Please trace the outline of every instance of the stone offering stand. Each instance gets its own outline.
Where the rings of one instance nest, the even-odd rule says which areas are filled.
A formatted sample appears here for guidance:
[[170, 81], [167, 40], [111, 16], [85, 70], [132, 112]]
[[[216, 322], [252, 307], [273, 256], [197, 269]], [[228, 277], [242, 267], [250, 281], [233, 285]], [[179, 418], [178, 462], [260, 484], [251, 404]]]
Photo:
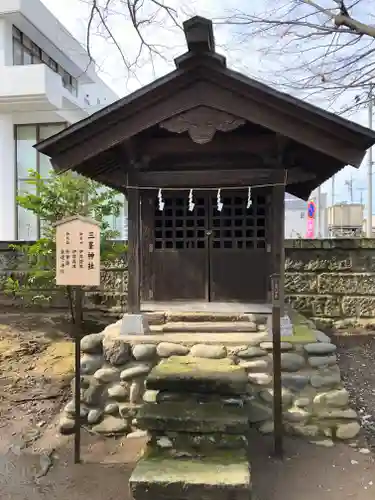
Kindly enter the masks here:
[[[196, 359], [202, 369], [213, 364], [223, 367], [223, 360], [246, 371], [247, 380], [245, 397], [247, 417], [251, 425], [264, 434], [273, 433], [272, 405], [273, 401], [272, 378], [272, 344], [267, 329], [267, 316], [238, 314], [235, 318], [205, 317], [204, 313], [185, 315], [175, 313], [161, 317], [150, 316], [150, 323], [160, 323], [151, 327], [151, 333], [139, 335], [121, 335], [121, 320], [105, 329], [102, 333], [89, 335], [83, 338], [81, 344], [83, 355], [81, 361], [82, 379], [81, 402], [81, 418], [96, 433], [107, 435], [126, 434], [130, 436], [140, 432], [136, 416], [142, 405], [152, 403], [156, 412], [160, 398], [166, 396], [145, 388], [146, 379], [154, 367], [169, 358]], [[285, 432], [304, 437], [318, 444], [333, 445], [334, 440], [349, 440], [355, 437], [360, 430], [359, 420], [355, 411], [349, 407], [349, 396], [342, 384], [334, 346], [326, 335], [315, 329], [311, 322], [294, 313], [290, 315], [293, 323], [293, 335], [283, 338], [281, 346], [283, 419]], [[71, 434], [74, 430], [74, 399], [65, 406], [60, 422], [60, 432]], [[175, 391], [169, 390], [169, 402], [180, 402], [181, 394], [177, 386]], [[183, 324], [186, 330], [181, 333]]]

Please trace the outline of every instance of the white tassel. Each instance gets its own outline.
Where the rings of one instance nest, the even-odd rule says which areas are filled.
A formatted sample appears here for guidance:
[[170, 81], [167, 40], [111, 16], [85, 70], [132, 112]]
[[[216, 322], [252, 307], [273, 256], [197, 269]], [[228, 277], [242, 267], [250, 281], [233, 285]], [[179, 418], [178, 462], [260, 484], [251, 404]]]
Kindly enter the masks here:
[[162, 196], [162, 189], [159, 189], [158, 194], [158, 199], [159, 211], [163, 211], [165, 206], [165, 203]]
[[194, 210], [195, 206], [195, 204], [193, 200], [193, 189], [190, 189], [189, 193], [188, 202], [188, 209], [191, 213]]
[[217, 196], [217, 209], [220, 213], [221, 212], [223, 208], [223, 204], [221, 200], [221, 189], [218, 189]]
[[248, 187], [248, 192], [247, 205], [247, 209], [249, 209], [252, 205], [252, 204], [251, 187]]

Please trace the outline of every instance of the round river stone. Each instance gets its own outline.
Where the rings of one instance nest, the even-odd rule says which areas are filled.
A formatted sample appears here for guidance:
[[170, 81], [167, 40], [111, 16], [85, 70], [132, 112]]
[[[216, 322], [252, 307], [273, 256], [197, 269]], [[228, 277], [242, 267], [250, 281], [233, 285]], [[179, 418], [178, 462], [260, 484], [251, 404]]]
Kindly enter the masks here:
[[81, 369], [81, 373], [87, 375], [95, 373], [102, 365], [103, 363], [103, 357], [100, 355], [85, 354], [81, 359], [80, 361]]
[[101, 354], [102, 352], [102, 347], [103, 333], [94, 333], [96, 334], [92, 334], [84, 336], [81, 340], [81, 348], [82, 352], [92, 354]]
[[134, 358], [139, 361], [146, 361], [154, 359], [156, 356], [156, 345], [152, 344], [138, 344], [140, 345], [135, 345], [132, 349], [132, 353]]
[[[260, 348], [268, 351], [272, 351], [273, 349], [273, 342], [271, 341], [260, 342]], [[282, 342], [281, 341], [280, 346], [281, 351], [288, 351], [293, 350], [293, 344], [292, 344], [288, 342]]]
[[165, 358], [173, 356], [180, 356], [187, 355], [189, 352], [189, 348], [183, 345], [175, 343], [167, 342], [161, 342], [157, 347], [157, 353], [159, 357]]
[[316, 368], [323, 366], [335, 365], [337, 362], [337, 358], [335, 354], [331, 354], [333, 355], [325, 356], [312, 356], [308, 358], [308, 362], [311, 367]]
[[108, 389], [108, 396], [116, 400], [126, 400], [129, 394], [129, 388], [121, 384], [116, 384], [109, 388]]
[[300, 356], [299, 354], [286, 352], [281, 354], [281, 367], [282, 371], [295, 372], [299, 370], [305, 365], [305, 361], [304, 357]]
[[258, 347], [253, 346], [255, 347], [250, 346], [240, 350], [236, 353], [237, 357], [245, 359], [257, 357], [261, 357], [267, 355], [267, 351]]
[[316, 342], [318, 343], [311, 343], [304, 345], [304, 348], [306, 352], [310, 355], [325, 355], [333, 353], [336, 351], [336, 347], [334, 344], [330, 343], [320, 342]]
[[343, 440], [355, 438], [354, 437], [359, 433], [360, 429], [360, 424], [357, 422], [349, 422], [351, 423], [340, 424], [337, 426], [336, 433], [336, 437]]
[[119, 370], [115, 368], [108, 367], [106, 368], [101, 368], [95, 372], [94, 376], [96, 380], [100, 382], [105, 383], [113, 382], [117, 380], [118, 380], [120, 374]]
[[321, 405], [325, 405], [329, 407], [339, 408], [347, 406], [349, 403], [349, 395], [348, 391], [344, 388], [340, 389], [334, 390], [317, 394], [313, 400], [314, 404]]
[[144, 364], [139, 364], [131, 366], [122, 370], [120, 376], [121, 380], [129, 380], [134, 378], [143, 377], [147, 375], [151, 370], [151, 366], [147, 364], [143, 363]]
[[93, 409], [89, 411], [87, 418], [88, 423], [92, 425], [99, 423], [103, 416], [103, 411], [100, 409]]
[[214, 359], [221, 359], [226, 357], [227, 353], [226, 348], [221, 345], [197, 344], [191, 348], [190, 354], [195, 357], [207, 358]]

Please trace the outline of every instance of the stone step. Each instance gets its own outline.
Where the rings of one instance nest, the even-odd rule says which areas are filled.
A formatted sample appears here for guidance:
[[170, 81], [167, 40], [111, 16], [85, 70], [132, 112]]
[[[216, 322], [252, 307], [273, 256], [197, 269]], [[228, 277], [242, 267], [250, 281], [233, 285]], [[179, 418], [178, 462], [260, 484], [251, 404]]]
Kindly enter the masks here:
[[240, 450], [222, 451], [218, 450], [208, 456], [201, 456], [197, 458], [172, 458], [165, 453], [148, 449], [145, 454], [138, 462], [129, 481], [130, 487], [134, 500], [148, 500], [153, 499], [174, 500], [223, 500], [251, 500], [251, 481], [250, 468], [245, 452]]
[[145, 403], [140, 409], [137, 415], [137, 426], [141, 429], [154, 432], [179, 432], [204, 434], [221, 433], [229, 434], [246, 435], [249, 428], [249, 424], [246, 409], [232, 406], [224, 406], [219, 403], [176, 403], [166, 402], [158, 404]]
[[219, 359], [213, 359], [201, 358], [190, 356], [173, 356], [155, 366], [148, 376], [146, 383], [146, 389], [166, 391], [183, 394], [196, 393], [209, 393], [231, 395], [239, 395], [246, 394], [248, 379], [245, 369], [233, 363], [229, 358]]
[[172, 322], [168, 322], [163, 325], [152, 326], [150, 331], [166, 333], [194, 333], [192, 334], [209, 333], [234, 332], [253, 333], [258, 331], [257, 326], [254, 322], [246, 321], [225, 321], [203, 322], [194, 321], [190, 322], [186, 321], [176, 321]]
[[176, 451], [183, 452], [191, 455], [211, 453], [215, 450], [243, 450], [247, 449], [248, 443], [247, 435], [228, 434], [220, 433], [204, 433], [170, 432], [166, 432], [161, 436], [159, 432], [151, 433], [152, 444], [159, 450], [165, 450], [168, 455], [172, 457], [176, 456]]
[[256, 321], [256, 316], [252, 314], [240, 313], [218, 312], [191, 312], [187, 311], [185, 312], [166, 312], [165, 314], [166, 322], [245, 322]]
[[259, 313], [255, 314], [251, 313], [237, 312], [236, 313], [226, 312], [198, 311], [197, 312], [191, 311], [150, 311], [144, 313], [148, 320], [149, 325], [163, 325], [167, 323], [218, 323], [222, 322], [231, 323], [254, 322], [258, 324], [266, 324], [267, 322], [268, 315]]

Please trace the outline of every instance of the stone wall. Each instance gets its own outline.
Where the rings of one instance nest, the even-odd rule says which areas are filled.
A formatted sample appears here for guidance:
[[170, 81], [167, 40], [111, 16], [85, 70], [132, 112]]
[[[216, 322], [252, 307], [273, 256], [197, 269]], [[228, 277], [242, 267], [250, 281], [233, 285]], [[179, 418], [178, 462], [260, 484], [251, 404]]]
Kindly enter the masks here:
[[[107, 327], [102, 333], [89, 335], [83, 338], [81, 344], [83, 355], [81, 361], [82, 377], [81, 416], [94, 432], [105, 434], [125, 434], [137, 432], [136, 416], [143, 402], [179, 401], [182, 395], [177, 392], [165, 394], [161, 391], [145, 390], [145, 381], [152, 368], [167, 358], [178, 356], [199, 360], [201, 364], [225, 358], [246, 370], [248, 379], [246, 404], [249, 422], [265, 434], [273, 432], [273, 417], [272, 412], [273, 390], [272, 346], [265, 322], [265, 317], [248, 318], [257, 323], [257, 331], [253, 333], [211, 334], [174, 334], [120, 335], [120, 321]], [[313, 329], [302, 320], [293, 334], [282, 342], [282, 370], [284, 427], [286, 432], [307, 437], [311, 440], [333, 445], [332, 439], [352, 439], [361, 430], [356, 412], [348, 407], [349, 396], [342, 384], [334, 346], [326, 335]], [[64, 433], [72, 432], [74, 427], [74, 398], [65, 407], [60, 423], [60, 431]]]
[[293, 308], [310, 317], [336, 319], [340, 318], [365, 319], [375, 318], [375, 239], [328, 239], [326, 240], [286, 240], [285, 282], [287, 299]]
[[[332, 239], [328, 240], [286, 240], [286, 273], [285, 280], [287, 300], [293, 308], [310, 317], [330, 320], [330, 321], [344, 318], [369, 320], [375, 318], [375, 239]], [[88, 290], [86, 294], [86, 306], [113, 310], [119, 312], [126, 310], [127, 296], [127, 274], [126, 255], [121, 259], [103, 267], [101, 288]], [[0, 279], [10, 275], [18, 277], [27, 271], [27, 267], [21, 256], [9, 250], [7, 242], [0, 245]], [[66, 298], [55, 290], [51, 290], [52, 306], [66, 306]]]

